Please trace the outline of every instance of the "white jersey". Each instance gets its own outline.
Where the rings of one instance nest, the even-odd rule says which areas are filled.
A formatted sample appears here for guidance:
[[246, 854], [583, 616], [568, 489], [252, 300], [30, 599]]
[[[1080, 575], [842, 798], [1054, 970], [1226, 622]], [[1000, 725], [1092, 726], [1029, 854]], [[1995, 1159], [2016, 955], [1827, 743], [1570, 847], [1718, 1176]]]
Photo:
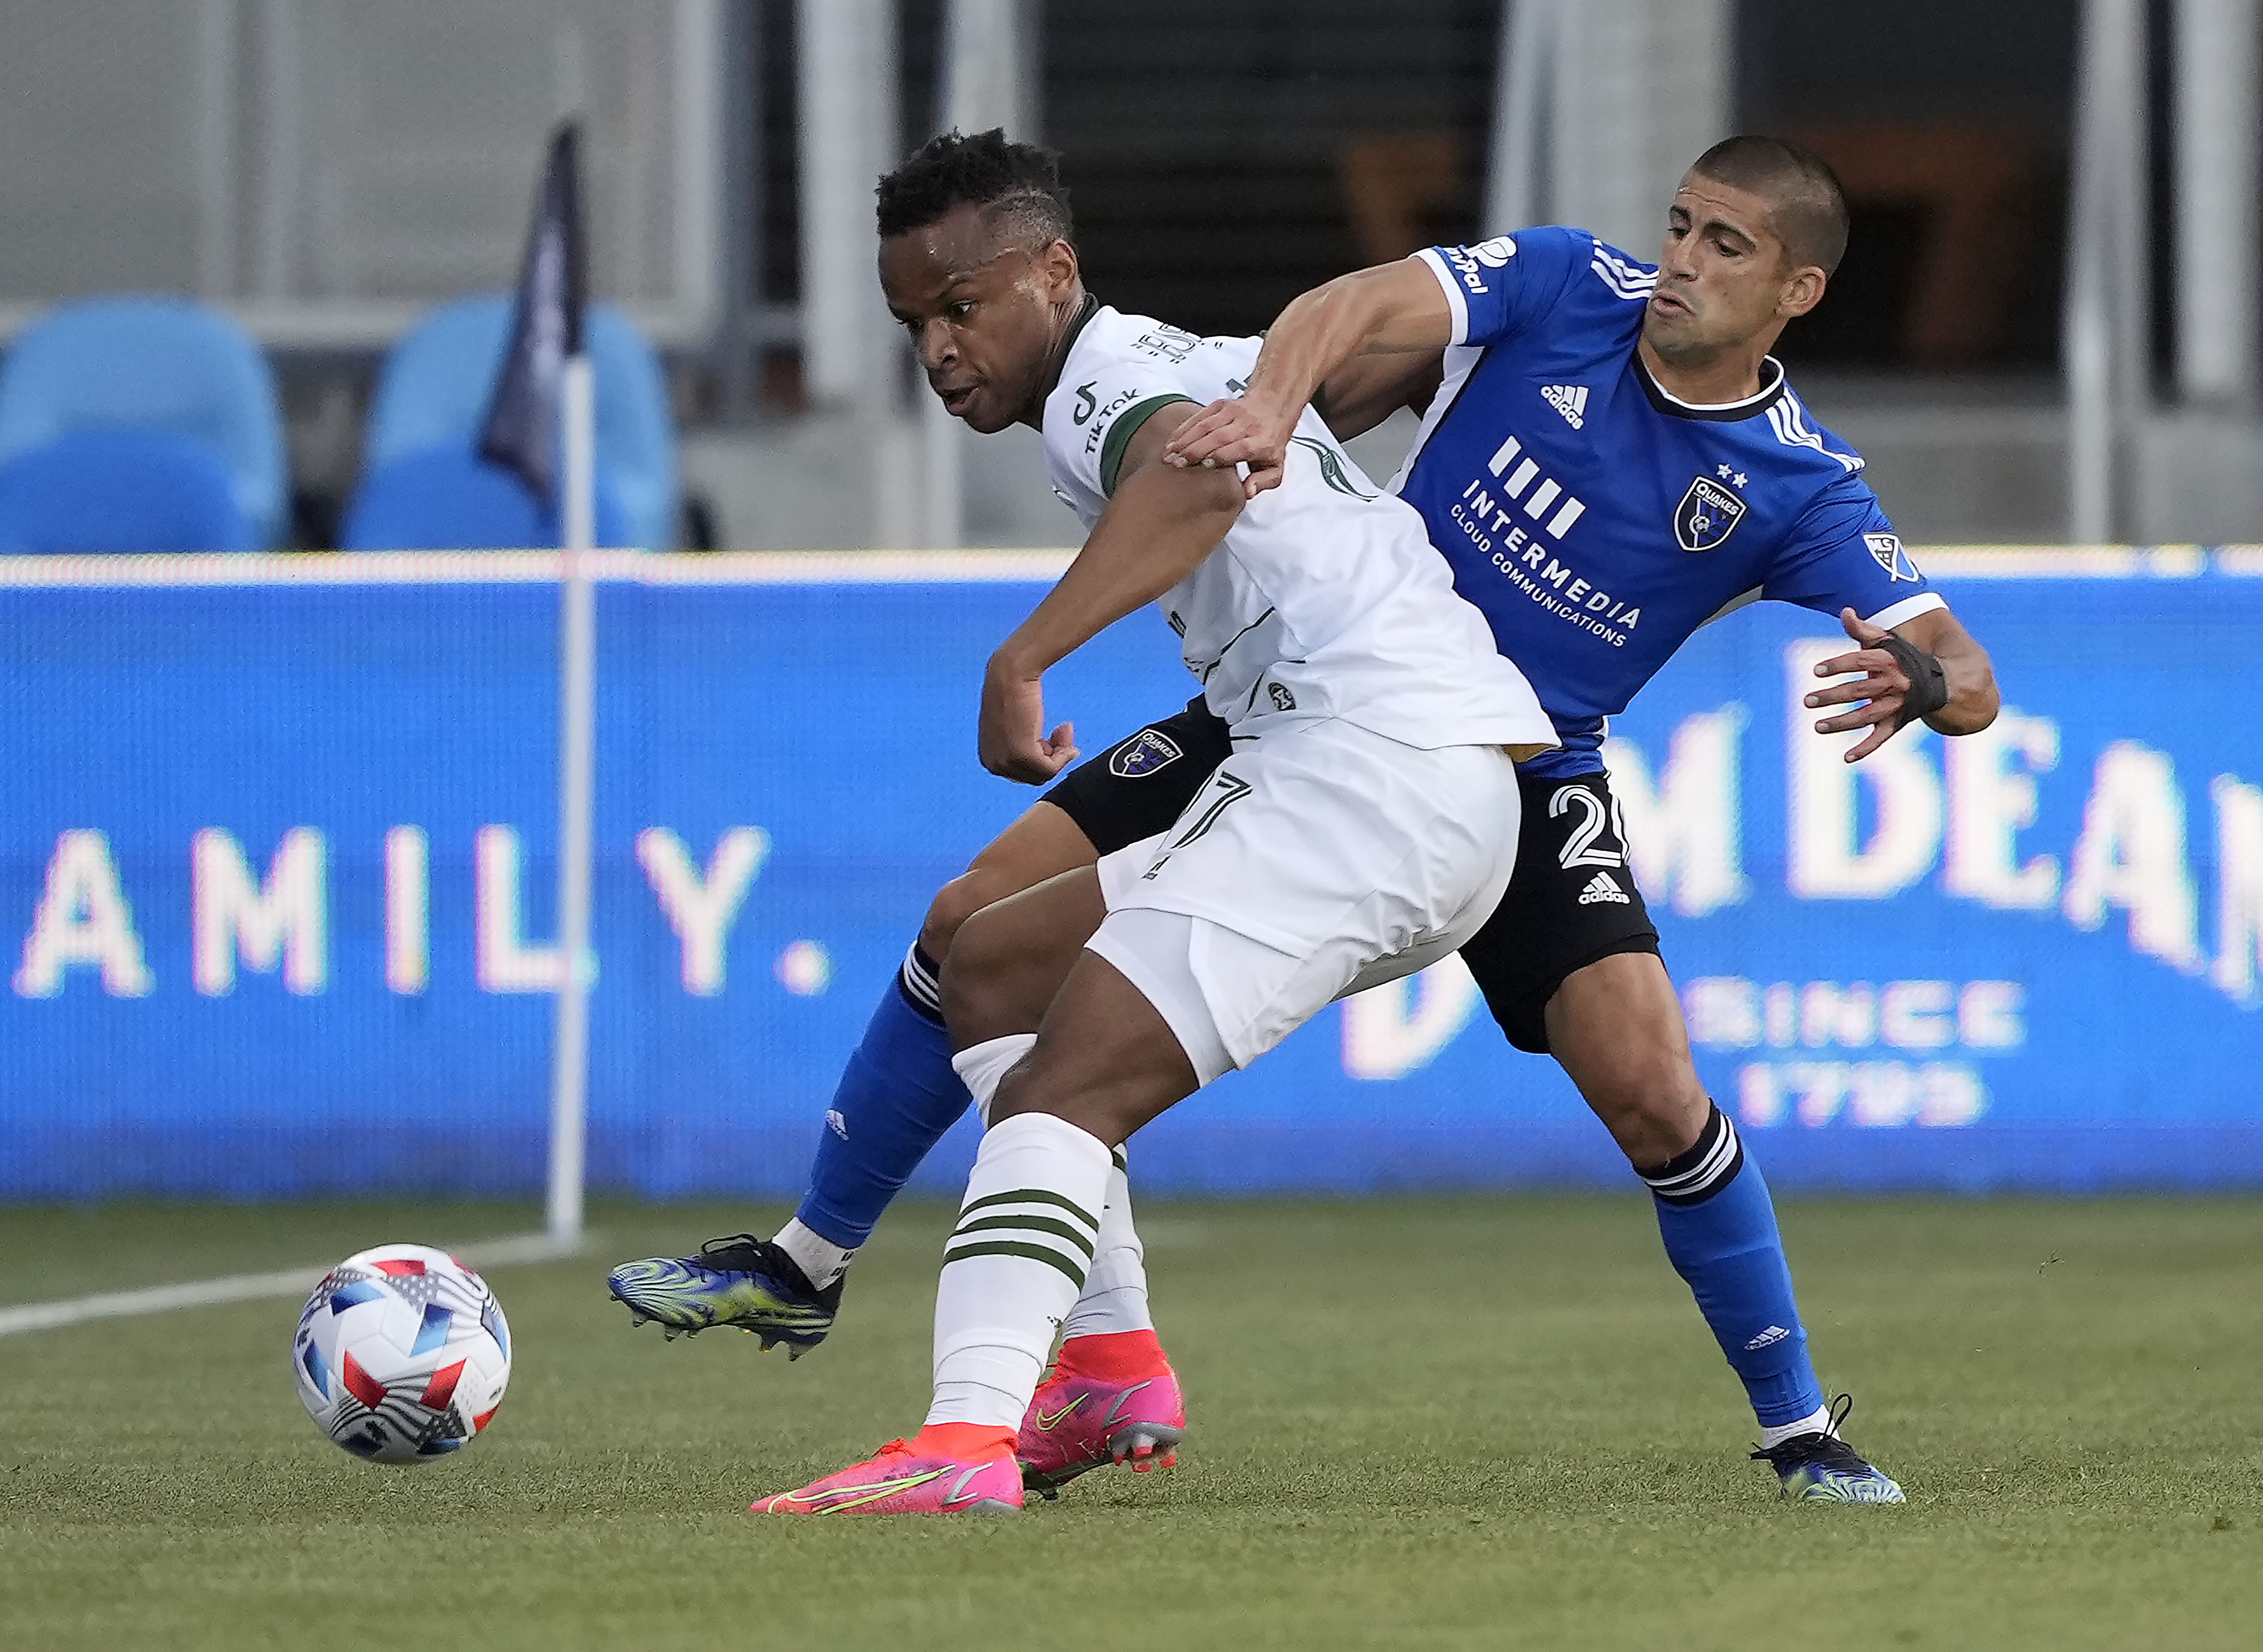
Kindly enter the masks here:
[[[1554, 746], [1556, 732], [1522, 672], [1500, 654], [1483, 615], [1454, 591], [1450, 570], [1413, 508], [1370, 483], [1309, 408], [1298, 423], [1282, 484], [1250, 502], [1219, 545], [1160, 601], [1211, 712], [1242, 732], [1279, 719], [1337, 718], [1402, 744], [1426, 749], [1467, 744]], [[1207, 402], [1240, 393], [1261, 345], [1256, 338], [1204, 337], [1101, 306], [1088, 311], [1069, 341], [1059, 381], [1043, 405], [1043, 436], [1052, 484], [1090, 530], [1104, 509], [1132, 436], [1156, 410], [1175, 401]]]

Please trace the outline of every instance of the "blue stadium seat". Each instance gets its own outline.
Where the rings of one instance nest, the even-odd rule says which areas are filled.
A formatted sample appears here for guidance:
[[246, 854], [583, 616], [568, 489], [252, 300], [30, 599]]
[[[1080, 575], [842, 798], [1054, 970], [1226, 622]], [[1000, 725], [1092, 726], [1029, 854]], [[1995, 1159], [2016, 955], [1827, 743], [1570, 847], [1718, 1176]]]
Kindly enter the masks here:
[[[509, 334], [512, 302], [507, 294], [488, 293], [455, 300], [430, 313], [396, 344], [385, 363], [368, 420], [364, 464], [365, 475], [374, 475], [394, 461], [414, 451], [449, 444], [474, 447], [497, 379]], [[655, 353], [618, 307], [602, 302], [591, 306], [588, 335], [596, 385], [596, 453], [601, 480], [611, 488], [625, 517], [622, 539], [605, 536], [605, 543], [658, 550], [674, 549], [677, 533], [678, 491], [676, 438], [664, 382]]]
[[124, 429], [76, 430], [0, 463], [0, 553], [78, 553], [246, 551], [259, 548], [259, 533], [240, 507], [232, 479], [219, 459], [196, 443], [169, 433]]
[[[481, 460], [459, 442], [445, 442], [400, 455], [366, 474], [351, 503], [340, 535], [340, 548], [350, 551], [557, 547], [563, 532], [554, 511], [538, 500], [515, 473]], [[609, 479], [600, 475], [596, 493], [596, 537], [601, 545], [631, 545], [629, 519]]]
[[115, 429], [164, 433], [202, 447], [225, 469], [237, 510], [251, 524], [254, 546], [276, 545], [286, 528], [289, 498], [286, 453], [272, 373], [255, 342], [228, 318], [186, 299], [129, 296], [82, 300], [60, 306], [23, 329], [0, 364], [0, 462], [40, 449], [77, 431]]

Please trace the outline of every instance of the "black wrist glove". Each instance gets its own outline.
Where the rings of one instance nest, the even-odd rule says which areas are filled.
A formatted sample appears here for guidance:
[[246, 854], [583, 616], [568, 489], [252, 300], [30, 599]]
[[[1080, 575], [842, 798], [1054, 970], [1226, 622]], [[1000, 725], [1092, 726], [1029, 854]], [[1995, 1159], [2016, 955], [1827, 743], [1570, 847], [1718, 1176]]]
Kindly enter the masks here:
[[1938, 712], [1948, 701], [1944, 667], [1937, 657], [1920, 649], [1900, 636], [1891, 633], [1876, 646], [1891, 655], [1912, 685], [1900, 709], [1896, 725], [1898, 729]]

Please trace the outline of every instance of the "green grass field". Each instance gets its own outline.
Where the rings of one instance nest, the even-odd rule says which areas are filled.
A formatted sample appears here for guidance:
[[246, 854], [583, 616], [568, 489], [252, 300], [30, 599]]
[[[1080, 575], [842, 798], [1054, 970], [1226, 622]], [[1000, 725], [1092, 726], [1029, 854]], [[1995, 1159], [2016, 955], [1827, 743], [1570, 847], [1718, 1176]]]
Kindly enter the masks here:
[[[1170, 1475], [1096, 1474], [1014, 1521], [802, 1521], [748, 1519], [741, 1505], [915, 1427], [924, 1404], [930, 1295], [945, 1212], [907, 1205], [860, 1261], [840, 1331], [798, 1365], [728, 1332], [667, 1345], [604, 1299], [611, 1259], [688, 1245], [777, 1212], [600, 1205], [587, 1259], [495, 1270], [517, 1343], [514, 1386], [495, 1425], [460, 1457], [408, 1471], [359, 1463], [320, 1439], [298, 1407], [286, 1364], [296, 1303], [258, 1302], [0, 1338], [0, 1647], [15, 1648], [997, 1648], [1872, 1647], [2251, 1648], [2263, 1642], [2263, 1201], [1788, 1202], [1784, 1217], [1825, 1381], [1857, 1393], [1851, 1438], [1905, 1483], [1902, 1510], [1787, 1505], [1748, 1447], [1743, 1401], [1632, 1198], [1145, 1206], [1161, 1324], [1189, 1389], [1193, 1427], [1182, 1466]], [[329, 1259], [384, 1239], [454, 1242], [532, 1226], [523, 1207], [332, 1206], [0, 1210], [0, 1303]]]

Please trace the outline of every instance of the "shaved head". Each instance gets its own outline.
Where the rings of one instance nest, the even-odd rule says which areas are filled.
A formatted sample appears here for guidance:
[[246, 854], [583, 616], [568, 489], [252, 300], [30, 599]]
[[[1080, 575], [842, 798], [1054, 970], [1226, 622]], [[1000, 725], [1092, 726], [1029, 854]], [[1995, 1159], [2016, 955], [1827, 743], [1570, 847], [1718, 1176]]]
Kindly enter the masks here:
[[1830, 165], [1811, 149], [1784, 140], [1758, 135], [1737, 135], [1716, 144], [1695, 161], [1690, 172], [1764, 199], [1768, 205], [1769, 226], [1782, 244], [1788, 270], [1811, 265], [1833, 274], [1844, 254], [1847, 238], [1848, 215], [1842, 188]]

